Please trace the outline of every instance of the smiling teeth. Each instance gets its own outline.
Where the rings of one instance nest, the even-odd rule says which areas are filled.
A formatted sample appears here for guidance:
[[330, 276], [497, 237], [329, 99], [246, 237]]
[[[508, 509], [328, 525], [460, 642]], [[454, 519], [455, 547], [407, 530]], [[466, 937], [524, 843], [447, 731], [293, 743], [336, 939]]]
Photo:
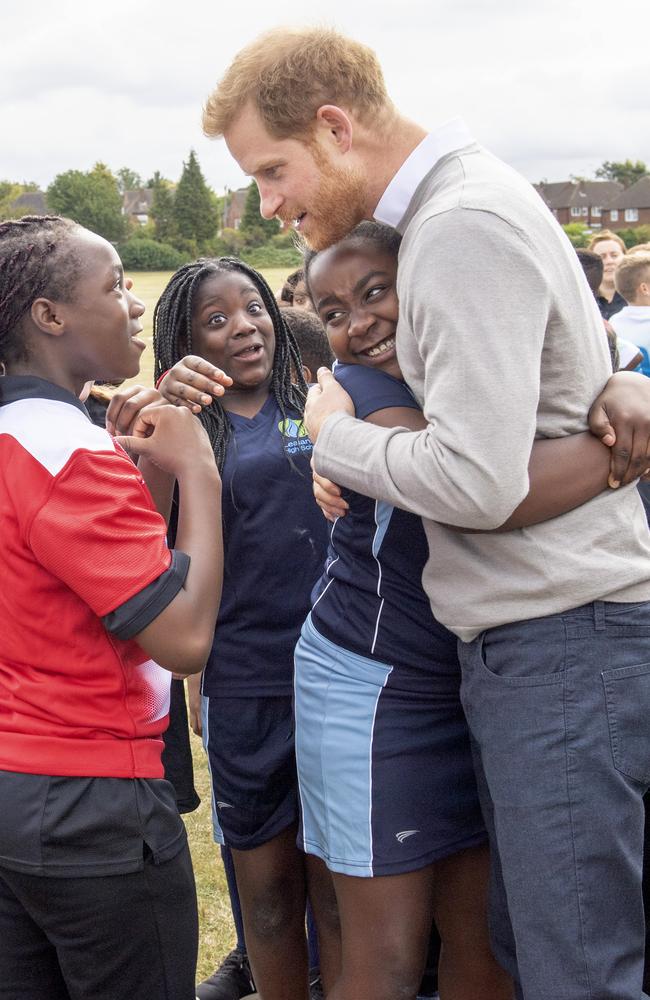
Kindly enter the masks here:
[[395, 338], [389, 338], [387, 339], [364, 352], [370, 357], [374, 357], [384, 353], [394, 347], [395, 343]]

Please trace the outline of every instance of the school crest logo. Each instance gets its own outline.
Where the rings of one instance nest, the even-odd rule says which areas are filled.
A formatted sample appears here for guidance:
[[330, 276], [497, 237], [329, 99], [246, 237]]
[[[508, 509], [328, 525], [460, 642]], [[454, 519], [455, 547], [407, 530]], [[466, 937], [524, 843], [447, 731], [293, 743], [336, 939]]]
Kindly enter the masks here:
[[312, 451], [312, 444], [310, 440], [306, 429], [302, 420], [297, 420], [293, 418], [285, 418], [278, 423], [278, 428], [280, 432], [285, 439], [285, 446], [287, 453], [291, 454], [304, 453], [308, 453]]

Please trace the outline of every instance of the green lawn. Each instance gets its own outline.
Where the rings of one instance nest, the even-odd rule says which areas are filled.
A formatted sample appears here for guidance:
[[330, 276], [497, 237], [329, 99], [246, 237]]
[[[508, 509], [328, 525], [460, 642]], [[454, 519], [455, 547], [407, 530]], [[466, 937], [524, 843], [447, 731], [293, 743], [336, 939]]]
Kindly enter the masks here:
[[200, 927], [199, 956], [197, 971], [197, 983], [211, 974], [224, 956], [234, 947], [235, 938], [227, 888], [219, 847], [213, 842], [210, 799], [210, 781], [204, 752], [199, 738], [191, 734], [196, 788], [202, 800], [198, 810], [184, 816], [193, 861], [197, 890]]
[[[144, 326], [144, 338], [149, 346], [142, 356], [140, 375], [126, 382], [127, 384], [134, 383], [149, 385], [153, 384], [153, 375], [154, 363], [152, 345], [152, 321], [154, 307], [161, 293], [171, 276], [172, 272], [132, 272], [128, 275], [133, 279], [134, 285], [133, 290], [144, 302], [146, 306], [146, 311], [143, 318]], [[280, 288], [293, 268], [272, 268], [262, 272], [274, 293]]]

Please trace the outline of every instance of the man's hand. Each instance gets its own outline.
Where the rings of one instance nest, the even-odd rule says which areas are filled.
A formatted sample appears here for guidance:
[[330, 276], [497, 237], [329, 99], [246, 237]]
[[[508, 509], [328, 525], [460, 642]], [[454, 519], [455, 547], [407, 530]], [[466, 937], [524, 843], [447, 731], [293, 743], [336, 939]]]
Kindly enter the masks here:
[[304, 417], [304, 422], [311, 440], [315, 444], [321, 429], [326, 419], [334, 413], [341, 412], [354, 416], [355, 412], [354, 405], [350, 396], [337, 382], [331, 371], [324, 367], [319, 369], [317, 374], [318, 384], [311, 387], [308, 394]]
[[630, 483], [650, 469], [650, 379], [640, 373], [618, 372], [611, 377], [603, 390], [592, 405], [589, 414], [590, 431], [612, 450], [609, 485], [613, 488]]

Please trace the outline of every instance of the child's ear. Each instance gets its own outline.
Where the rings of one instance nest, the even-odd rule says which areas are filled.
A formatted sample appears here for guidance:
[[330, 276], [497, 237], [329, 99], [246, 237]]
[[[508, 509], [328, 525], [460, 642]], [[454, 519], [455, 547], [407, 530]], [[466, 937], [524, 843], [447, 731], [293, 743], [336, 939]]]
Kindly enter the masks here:
[[40, 331], [49, 335], [56, 336], [62, 335], [64, 331], [64, 325], [60, 316], [57, 312], [56, 304], [50, 300], [43, 298], [38, 298], [32, 304], [30, 310], [31, 319]]
[[313, 377], [312, 373], [309, 367], [302, 363], [302, 369], [305, 380], [309, 385], [315, 381]]

